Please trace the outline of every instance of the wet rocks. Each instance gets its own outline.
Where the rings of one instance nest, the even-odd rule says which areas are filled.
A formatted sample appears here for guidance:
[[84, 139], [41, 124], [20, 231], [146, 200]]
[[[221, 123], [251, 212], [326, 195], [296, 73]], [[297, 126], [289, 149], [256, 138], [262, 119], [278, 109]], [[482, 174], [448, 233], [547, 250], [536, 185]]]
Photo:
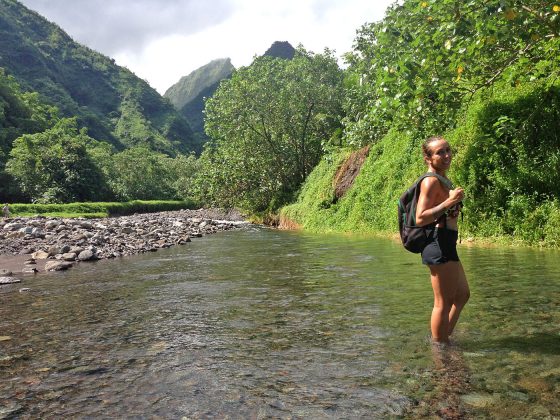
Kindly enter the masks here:
[[45, 271], [63, 271], [73, 267], [73, 262], [52, 260], [45, 263]]
[[67, 269], [75, 263], [155, 251], [165, 248], [190, 242], [192, 238], [235, 228], [247, 223], [237, 214], [215, 210], [185, 210], [99, 219], [69, 219], [40, 217], [30, 218], [13, 218], [0, 224], [0, 254], [27, 254], [31, 257], [25, 267], [28, 273], [36, 271], [32, 266], [35, 260], [46, 260], [45, 271], [58, 271]]
[[0, 285], [10, 284], [19, 283], [21, 282], [21, 280], [11, 276], [9, 277], [0, 277]]

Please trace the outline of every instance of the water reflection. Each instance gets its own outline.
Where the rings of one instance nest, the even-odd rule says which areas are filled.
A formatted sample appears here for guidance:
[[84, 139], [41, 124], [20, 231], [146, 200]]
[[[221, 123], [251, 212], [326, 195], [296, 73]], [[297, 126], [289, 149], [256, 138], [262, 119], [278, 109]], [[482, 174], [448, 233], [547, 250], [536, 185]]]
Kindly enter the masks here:
[[255, 418], [373, 418], [438, 416], [446, 418], [560, 415], [556, 396], [559, 390], [559, 273], [558, 254], [531, 250], [488, 250], [462, 247], [460, 251], [473, 293], [455, 333], [456, 346], [436, 352], [427, 337], [432, 296], [428, 272], [419, 262], [418, 256], [405, 253], [397, 243], [385, 240], [335, 235], [314, 235], [258, 229], [212, 235], [189, 244], [148, 255], [84, 265], [67, 273], [44, 276], [24, 282], [32, 291], [21, 295], [15, 288], [0, 288], [0, 417], [67, 417], [78, 416], [126, 417]]

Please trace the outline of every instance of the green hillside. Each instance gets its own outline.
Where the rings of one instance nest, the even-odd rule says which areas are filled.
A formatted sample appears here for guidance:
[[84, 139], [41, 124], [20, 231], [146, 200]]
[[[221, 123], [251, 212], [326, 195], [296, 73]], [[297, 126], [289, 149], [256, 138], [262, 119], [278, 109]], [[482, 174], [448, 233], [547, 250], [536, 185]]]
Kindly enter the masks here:
[[221, 81], [230, 77], [235, 69], [228, 57], [224, 59], [216, 59], [192, 72], [188, 75], [183, 77], [165, 92], [164, 97], [168, 98], [178, 111], [183, 116], [187, 119], [198, 141], [201, 145], [208, 140], [204, 130], [204, 117], [203, 112], [205, 105], [205, 99], [213, 96]]
[[165, 92], [164, 97], [168, 98], [173, 105], [179, 110], [199, 96], [202, 91], [214, 85], [218, 82], [230, 76], [235, 69], [228, 57], [223, 59], [216, 59], [192, 72], [188, 75], [181, 78], [177, 83], [172, 86]]
[[116, 65], [114, 60], [75, 42], [60, 28], [14, 0], [1, 0], [0, 5], [0, 67], [4, 68], [7, 74], [14, 76], [23, 90], [38, 92], [42, 100], [59, 108], [63, 116], [77, 116], [79, 125], [88, 128], [88, 134], [95, 139], [112, 143], [118, 150], [133, 146], [145, 146], [157, 151], [172, 155], [197, 149], [198, 145], [186, 120], [176, 112], [172, 105], [162, 97], [144, 81], [125, 68]]

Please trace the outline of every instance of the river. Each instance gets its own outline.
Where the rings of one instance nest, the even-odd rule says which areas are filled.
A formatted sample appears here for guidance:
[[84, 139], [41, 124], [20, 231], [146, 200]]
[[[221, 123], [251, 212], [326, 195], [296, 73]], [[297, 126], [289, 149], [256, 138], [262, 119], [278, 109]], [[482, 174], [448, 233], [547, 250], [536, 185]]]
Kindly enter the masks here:
[[453, 418], [543, 418], [560, 416], [560, 252], [552, 251], [459, 246], [459, 252], [471, 286], [472, 296], [457, 327], [453, 347], [439, 350], [430, 344], [428, 325], [432, 302], [428, 272], [419, 259], [392, 240], [342, 235], [318, 235], [250, 227], [200, 238], [188, 244], [148, 254], [81, 265], [63, 273], [52, 273], [25, 280], [23, 284], [0, 287], [0, 418], [66, 418], [70, 417], [125, 418], [419, 418], [430, 416]]

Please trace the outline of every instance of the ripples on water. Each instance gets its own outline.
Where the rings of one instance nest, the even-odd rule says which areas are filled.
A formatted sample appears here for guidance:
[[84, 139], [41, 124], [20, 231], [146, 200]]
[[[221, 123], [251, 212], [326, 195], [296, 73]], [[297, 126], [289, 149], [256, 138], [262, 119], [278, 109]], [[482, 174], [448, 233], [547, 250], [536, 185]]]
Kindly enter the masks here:
[[250, 228], [246, 230], [216, 234], [191, 243], [152, 254], [80, 266], [67, 272], [26, 279], [23, 285], [33, 290], [21, 294], [15, 286], [0, 288], [0, 417], [36, 418], [41, 417], [290, 418], [370, 418], [438, 416], [450, 418], [468, 417], [507, 418], [560, 416], [560, 309], [560, 265], [557, 252], [530, 250], [502, 250], [461, 247], [460, 252], [470, 282], [473, 295], [457, 328], [456, 345], [447, 349], [432, 348], [428, 339], [428, 324], [432, 301], [427, 269], [421, 265], [418, 256], [406, 253], [398, 244], [388, 240], [332, 235], [315, 235]]

